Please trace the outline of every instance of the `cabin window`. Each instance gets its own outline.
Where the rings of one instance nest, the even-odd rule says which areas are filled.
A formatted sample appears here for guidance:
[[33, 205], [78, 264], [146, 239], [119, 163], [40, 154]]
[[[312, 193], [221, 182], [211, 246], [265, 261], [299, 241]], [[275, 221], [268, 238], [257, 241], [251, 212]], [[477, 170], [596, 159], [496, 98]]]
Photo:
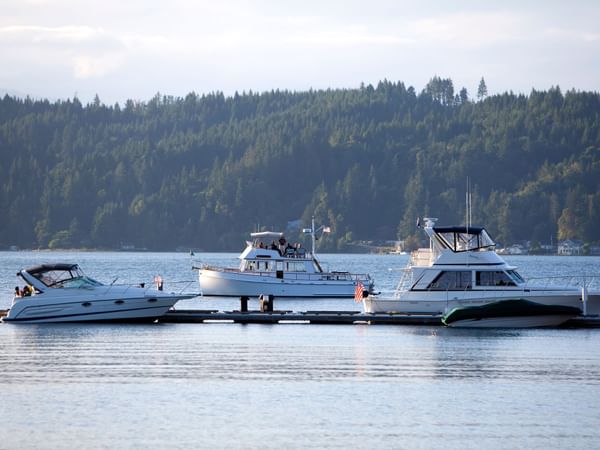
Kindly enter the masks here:
[[290, 262], [285, 262], [286, 267], [286, 271], [295, 272], [305, 272], [306, 270], [304, 262], [299, 262], [294, 261]]
[[428, 287], [431, 290], [458, 290], [471, 289], [472, 286], [471, 271], [445, 271], [440, 273]]
[[269, 263], [266, 261], [260, 262], [262, 261], [257, 261], [256, 264], [257, 271], [269, 271]]
[[525, 283], [525, 281], [522, 277], [517, 271], [513, 270], [508, 270], [510, 271], [507, 271], [508, 276], [517, 284], [521, 284]]
[[515, 282], [503, 271], [477, 271], [476, 274], [476, 281], [477, 285], [482, 286], [515, 286]]

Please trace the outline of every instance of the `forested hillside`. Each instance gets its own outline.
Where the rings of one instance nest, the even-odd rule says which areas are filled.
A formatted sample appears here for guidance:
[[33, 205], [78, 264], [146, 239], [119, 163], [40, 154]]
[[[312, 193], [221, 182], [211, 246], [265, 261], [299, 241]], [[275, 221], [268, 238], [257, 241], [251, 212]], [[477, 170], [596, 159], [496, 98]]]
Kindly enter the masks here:
[[541, 242], [572, 237], [590, 242], [600, 241], [600, 95], [588, 92], [533, 91], [528, 95], [503, 94], [471, 100], [464, 89], [456, 96], [451, 81], [435, 77], [420, 94], [402, 84], [387, 81], [350, 90], [248, 93], [226, 97], [220, 93], [200, 96], [190, 92], [184, 99], [157, 95], [147, 102], [106, 105], [98, 99], [84, 106], [77, 98], [54, 102], [6, 97], [0, 100], [0, 248], [16, 245], [23, 248], [62, 248], [75, 247], [118, 248], [125, 244], [151, 249], [170, 250], [179, 246], [209, 250], [240, 250], [248, 233], [260, 227], [283, 229], [289, 221], [302, 218], [305, 227], [314, 213], [317, 223], [331, 226], [332, 232], [322, 240], [320, 250], [345, 250], [349, 242], [364, 239], [404, 239], [414, 235], [417, 216], [438, 216], [440, 225], [464, 223], [466, 181], [468, 176], [473, 190], [473, 222], [486, 226], [497, 240], [508, 243], [526, 239]]

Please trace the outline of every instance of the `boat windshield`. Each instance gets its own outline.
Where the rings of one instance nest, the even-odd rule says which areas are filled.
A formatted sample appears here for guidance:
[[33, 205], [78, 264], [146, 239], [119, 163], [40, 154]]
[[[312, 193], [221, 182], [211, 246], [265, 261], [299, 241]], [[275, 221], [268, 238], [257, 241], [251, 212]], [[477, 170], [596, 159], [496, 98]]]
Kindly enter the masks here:
[[510, 278], [517, 284], [522, 284], [526, 283], [525, 279], [515, 270], [508, 270], [507, 273]]
[[77, 266], [73, 266], [68, 268], [57, 268], [50, 270], [41, 270], [31, 273], [34, 277], [50, 288], [81, 288], [102, 286], [101, 283], [85, 275], [81, 269]]
[[437, 244], [454, 252], [475, 251], [481, 251], [493, 249], [496, 245], [494, 241], [485, 229], [477, 227], [433, 227], [435, 240]]

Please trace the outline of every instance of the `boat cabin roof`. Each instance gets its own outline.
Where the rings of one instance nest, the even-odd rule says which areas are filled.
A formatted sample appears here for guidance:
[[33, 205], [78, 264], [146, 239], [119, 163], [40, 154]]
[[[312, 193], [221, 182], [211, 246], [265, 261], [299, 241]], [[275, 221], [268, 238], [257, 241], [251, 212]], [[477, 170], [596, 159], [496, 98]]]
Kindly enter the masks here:
[[492, 238], [483, 227], [450, 226], [436, 226], [432, 228], [433, 234], [431, 237], [434, 243], [444, 249], [449, 249], [455, 252], [473, 251], [482, 250], [489, 250], [494, 248], [496, 244]]
[[78, 264], [62, 263], [55, 263], [51, 264], [44, 264], [33, 266], [24, 270], [33, 275], [34, 275], [51, 271], [63, 271], [78, 270], [79, 268]]
[[55, 263], [51, 264], [43, 264], [31, 267], [16, 274], [38, 290], [42, 292], [47, 288], [72, 287], [90, 287], [101, 286], [101, 283], [86, 276], [80, 268], [78, 264], [62, 263]]
[[452, 233], [454, 232], [461, 233], [480, 234], [485, 229], [482, 227], [477, 227], [455, 226], [434, 226], [433, 229], [436, 233]]
[[261, 232], [255, 232], [250, 234], [251, 237], [255, 239], [260, 239], [264, 238], [277, 239], [281, 237], [283, 237], [284, 233], [280, 232], [265, 231]]

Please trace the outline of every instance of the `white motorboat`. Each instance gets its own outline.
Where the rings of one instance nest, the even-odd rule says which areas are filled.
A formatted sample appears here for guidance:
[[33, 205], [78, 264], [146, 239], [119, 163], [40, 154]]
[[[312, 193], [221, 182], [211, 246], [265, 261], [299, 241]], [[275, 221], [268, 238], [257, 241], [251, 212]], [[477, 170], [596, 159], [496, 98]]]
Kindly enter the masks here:
[[283, 297], [304, 298], [350, 298], [354, 296], [356, 283], [360, 283], [371, 293], [375, 284], [369, 275], [337, 271], [324, 271], [315, 254], [315, 234], [320, 230], [315, 230], [313, 219], [312, 228], [302, 230], [312, 236], [312, 252], [308, 252], [300, 245], [287, 243], [283, 233], [267, 231], [263, 232], [251, 233], [252, 241], [247, 241], [246, 247], [239, 257], [241, 261], [239, 268], [227, 268], [205, 265], [199, 268], [199, 280], [201, 291], [203, 296], [254, 297], [266, 294], [279, 298]]
[[6, 322], [19, 323], [81, 322], [128, 321], [152, 321], [162, 316], [179, 300], [192, 297], [195, 295], [168, 293], [158, 289], [116, 285], [105, 285], [85, 275], [77, 264], [57, 263], [59, 264], [44, 264], [22, 270], [16, 274], [27, 284], [23, 291], [17, 292], [8, 313], [2, 320]]
[[528, 282], [495, 251], [495, 242], [484, 228], [469, 226], [435, 226], [436, 219], [426, 218], [424, 230], [430, 238], [430, 248], [419, 249], [413, 252], [393, 297], [387, 298], [369, 296], [363, 299], [363, 306], [366, 313], [390, 312], [443, 314], [457, 307], [478, 306], [503, 300], [522, 299], [546, 305], [558, 305], [569, 306], [581, 309], [585, 315], [596, 315], [600, 313], [600, 292], [588, 292], [585, 283], [578, 286], [567, 286], [555, 285], [552, 279], [542, 283], [538, 280]]

